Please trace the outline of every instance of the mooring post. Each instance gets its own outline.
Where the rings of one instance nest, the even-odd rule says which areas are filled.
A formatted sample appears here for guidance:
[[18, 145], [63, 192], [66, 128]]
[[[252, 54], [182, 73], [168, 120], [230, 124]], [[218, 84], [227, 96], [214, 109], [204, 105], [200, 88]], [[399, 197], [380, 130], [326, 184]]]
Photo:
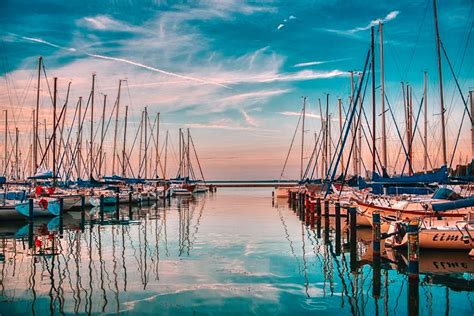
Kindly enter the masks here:
[[419, 223], [416, 219], [409, 222], [407, 227], [408, 249], [408, 274], [409, 278], [418, 279], [419, 267], [419, 234], [418, 236], [419, 228]]
[[349, 222], [350, 226], [350, 262], [351, 272], [356, 272], [357, 268], [357, 240], [356, 213], [356, 207], [352, 206], [349, 209], [349, 214], [350, 218]]
[[311, 202], [310, 200], [310, 207], [309, 211], [310, 215], [310, 225], [311, 229], [314, 229], [315, 223], [315, 203], [313, 199]]
[[63, 236], [63, 224], [64, 206], [64, 201], [62, 197], [60, 197], [59, 200], [59, 234], [61, 239]]
[[321, 216], [321, 199], [318, 197], [316, 200], [316, 212], [317, 218], [320, 218]]
[[102, 193], [100, 196], [100, 203], [99, 205], [100, 219], [102, 223], [104, 220], [104, 196]]
[[33, 200], [31, 197], [29, 200], [29, 220], [32, 221], [33, 221], [34, 217], [34, 211]]
[[132, 220], [133, 218], [132, 201], [132, 193], [131, 191], [127, 194], [129, 195], [128, 198], [129, 215], [129, 220]]
[[340, 212], [341, 210], [339, 201], [336, 201], [335, 204], [335, 240], [336, 238], [335, 245], [335, 249], [336, 255], [340, 255], [341, 251], [341, 231]]
[[325, 225], [324, 230], [324, 240], [325, 244], [328, 244], [329, 242], [330, 231], [329, 212], [329, 200], [324, 200], [324, 221]]
[[329, 200], [325, 199], [324, 202], [324, 215], [327, 219], [329, 216], [329, 211], [330, 213], [329, 206]]
[[119, 193], [116, 193], [116, 197], [115, 212], [115, 219], [118, 220], [120, 216], [119, 217], [120, 213], [120, 207], [119, 202], [120, 204], [120, 198]]
[[310, 224], [311, 208], [311, 202], [310, 195], [307, 195], [306, 202], [305, 222], [305, 225], [309, 225]]
[[379, 211], [375, 211], [372, 213], [373, 229], [373, 256], [380, 256], [380, 251], [381, 231], [381, 226], [380, 215]]
[[81, 232], [84, 232], [85, 224], [85, 196], [83, 195], [81, 195], [81, 225], [80, 223]]
[[419, 222], [416, 220], [411, 220], [407, 227], [408, 249], [408, 315], [419, 315], [419, 234]]
[[373, 235], [373, 242], [372, 240], [373, 252], [372, 264], [373, 274], [372, 278], [373, 280], [373, 289], [372, 293], [374, 298], [377, 299], [380, 297], [381, 289], [381, 260], [380, 256], [381, 228], [381, 220], [379, 211], [375, 210], [372, 214], [373, 230], [372, 229]]
[[31, 249], [34, 247], [34, 223], [33, 221], [29, 221], [28, 226], [28, 248]]

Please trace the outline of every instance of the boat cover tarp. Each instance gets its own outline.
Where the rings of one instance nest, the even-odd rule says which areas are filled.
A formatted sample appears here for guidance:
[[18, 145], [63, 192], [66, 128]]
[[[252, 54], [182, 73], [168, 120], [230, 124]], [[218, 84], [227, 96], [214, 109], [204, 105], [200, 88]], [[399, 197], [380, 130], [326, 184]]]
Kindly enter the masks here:
[[92, 178], [88, 180], [83, 180], [80, 178], [78, 178], [77, 181], [77, 185], [80, 187], [98, 187], [102, 186], [102, 183], [93, 178]]
[[446, 188], [439, 188], [434, 193], [432, 197], [432, 199], [449, 200], [458, 200], [463, 198], [458, 194], [450, 189]]
[[472, 196], [467, 198], [453, 201], [438, 203], [433, 203], [432, 205], [432, 209], [437, 212], [453, 210], [463, 208], [469, 207], [473, 207], [474, 205], [474, 196]]
[[417, 174], [410, 176], [388, 177], [381, 177], [377, 172], [373, 172], [372, 182], [376, 183], [385, 184], [406, 184], [410, 183], [415, 184], [420, 184], [425, 183], [423, 184], [436, 183], [444, 183], [448, 182], [448, 171], [446, 166], [442, 166], [439, 170], [431, 173], [421, 174]]

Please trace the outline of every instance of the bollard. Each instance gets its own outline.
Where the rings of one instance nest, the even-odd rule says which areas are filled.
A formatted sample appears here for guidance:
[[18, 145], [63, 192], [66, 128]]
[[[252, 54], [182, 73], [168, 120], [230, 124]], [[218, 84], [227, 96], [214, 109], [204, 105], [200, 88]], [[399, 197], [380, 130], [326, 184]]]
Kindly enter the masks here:
[[84, 232], [85, 224], [85, 196], [83, 195], [81, 195], [81, 225], [80, 223], [81, 232]]
[[335, 239], [336, 237], [335, 245], [335, 249], [336, 255], [340, 255], [341, 251], [341, 231], [340, 212], [341, 210], [339, 201], [336, 201], [335, 204]]
[[104, 195], [100, 195], [100, 205], [99, 203], [100, 219], [102, 223], [104, 220]]
[[349, 209], [349, 213], [350, 221], [349, 219], [350, 229], [350, 264], [351, 272], [356, 272], [357, 268], [357, 230], [356, 223], [356, 207], [351, 206]]
[[310, 203], [309, 197], [307, 197], [306, 202], [305, 220], [305, 225], [309, 225], [310, 221], [311, 210], [310, 206], [311, 202]]
[[330, 229], [329, 212], [329, 200], [325, 200], [324, 202], [325, 216], [324, 215], [325, 223], [325, 231], [324, 229], [325, 234], [324, 239], [326, 244], [330, 243], [329, 242]]
[[33, 221], [29, 221], [28, 226], [28, 248], [31, 249], [34, 247], [34, 225]]
[[129, 220], [132, 220], [133, 218], [132, 201], [132, 193], [130, 190], [128, 199], [129, 213]]
[[321, 216], [321, 199], [319, 198], [317, 198], [316, 203], [316, 212], [317, 218], [320, 218]]
[[419, 229], [419, 223], [417, 220], [413, 220], [408, 224], [406, 234], [407, 232], [408, 246], [408, 274], [409, 278], [418, 279], [419, 265], [418, 258], [419, 260], [419, 237], [418, 233]]
[[325, 200], [324, 203], [324, 216], [328, 218], [329, 216], [329, 200]]
[[63, 224], [64, 206], [64, 201], [62, 197], [60, 197], [59, 200], [59, 234], [61, 239], [63, 236]]
[[381, 226], [380, 215], [379, 211], [375, 211], [372, 213], [373, 229], [373, 256], [380, 256], [380, 250], [381, 230]]
[[115, 212], [115, 219], [118, 220], [119, 218], [120, 212], [120, 208], [119, 204], [120, 200], [119, 193], [117, 193], [116, 196], [116, 203], [115, 207], [116, 205]]
[[31, 197], [29, 200], [29, 220], [32, 221], [33, 221], [34, 217], [34, 213], [33, 200]]

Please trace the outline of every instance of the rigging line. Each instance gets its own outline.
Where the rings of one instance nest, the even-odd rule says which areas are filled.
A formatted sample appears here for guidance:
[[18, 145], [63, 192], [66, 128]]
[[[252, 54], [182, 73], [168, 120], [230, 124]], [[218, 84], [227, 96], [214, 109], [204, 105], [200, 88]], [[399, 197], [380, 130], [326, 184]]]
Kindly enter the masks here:
[[[469, 28], [468, 26], [469, 32], [466, 39], [466, 43], [464, 47], [464, 50], [462, 54], [461, 61], [458, 68], [457, 75], [458, 77], [460, 73], [463, 65], [469, 42], [469, 39], [471, 35], [472, 30], [474, 23], [472, 20]], [[455, 90], [454, 89], [452, 95], [451, 99], [450, 106], [454, 103], [455, 94]], [[471, 15], [473, 7], [474, 9], [474, 4], [472, 4], [471, 7], [471, 11], [469, 15], [470, 17]], [[459, 50], [457, 55], [462, 52]], [[459, 60], [459, 58], [456, 58], [456, 60]]]
[[[314, 156], [315, 156], [315, 153], [318, 147], [317, 146], [319, 142], [319, 137], [321, 134], [322, 133], [318, 133], [318, 135], [316, 139], [316, 141], [311, 154], [310, 159], [307, 164], [305, 171], [303, 175], [303, 179], [306, 178], [307, 178], [310, 167], [311, 168]], [[315, 164], [317, 163], [315, 159]]]
[[[390, 113], [392, 117], [392, 119], [396, 128], [397, 134], [401, 143], [402, 147], [403, 150], [406, 157], [408, 156], [408, 153], [404, 144], [403, 139], [401, 136], [400, 131], [396, 122], [392, 109], [391, 105], [389, 101], [386, 93], [385, 92], [385, 97], [389, 110]], [[410, 168], [412, 168], [411, 163], [412, 162], [409, 162]]]
[[[329, 184], [326, 189], [326, 190], [324, 197], [325, 199], [329, 193], [331, 185], [334, 180], [341, 157], [341, 156], [340, 152], [337, 158], [336, 163], [333, 170]], [[350, 128], [349, 128], [352, 122], [355, 112], [356, 107], [355, 105], [350, 114], [350, 115], [348, 123], [343, 140], [341, 144], [341, 148], [344, 148], [345, 143], [346, 143]], [[367, 66], [369, 62], [370, 50], [369, 50], [366, 57], [364, 68], [362, 75], [361, 82], [363, 82], [367, 70]], [[358, 90], [354, 104], [358, 104], [359, 99], [361, 91], [362, 85], [359, 85]]]
[[43, 61], [42, 65], [42, 69], [44, 74], [48, 89], [50, 98], [51, 99], [51, 103], [54, 103], [53, 98], [51, 90], [45, 68], [44, 61]]
[[421, 33], [427, 14], [430, 2], [428, 1], [427, 0], [423, 17], [419, 25], [417, 35], [415, 42], [415, 46], [414, 46], [410, 56], [409, 61], [405, 69], [405, 75], [403, 80], [407, 80], [406, 79], [411, 68], [412, 63], [418, 46]]
[[[362, 99], [361, 102], [362, 106], [361, 107], [362, 111], [364, 111], [364, 107], [363, 106], [365, 99], [367, 89], [369, 80], [367, 76], [367, 79], [365, 83], [364, 91], [362, 95]], [[328, 177], [334, 161], [334, 157], [337, 155], [339, 155], [339, 153], [335, 151], [333, 157], [332, 157], [330, 166], [328, 169], [326, 176], [327, 179]], [[363, 85], [363, 81], [362, 80], [359, 84], [359, 88], [360, 87]], [[360, 126], [358, 125], [362, 123], [361, 122], [359, 119], [358, 122], [356, 126]], [[360, 127], [362, 127], [361, 130], [363, 130], [365, 136], [365, 132], [363, 126]], [[357, 109], [358, 107], [358, 105], [354, 103], [354, 105]], [[371, 62], [369, 65], [369, 70], [371, 67]], [[361, 114], [362, 113], [359, 113], [359, 117]], [[339, 140], [338, 143], [341, 143]], [[366, 113], [364, 112], [363, 112], [364, 114]], [[358, 149], [361, 150], [361, 149], [362, 148]], [[370, 149], [370, 144], [369, 147]], [[363, 163], [362, 159], [361, 160]]]
[[191, 134], [190, 137], [191, 142], [194, 152], [196, 159], [198, 163], [198, 165], [203, 182], [204, 180], [204, 184], [206, 183], [201, 166], [197, 153], [192, 136]]
[[[311, 151], [311, 156], [310, 156], [307, 164], [303, 174], [303, 179], [306, 179], [308, 176], [309, 169], [311, 168], [313, 161], [314, 155], [316, 151], [318, 145], [319, 139], [319, 135], [315, 142], [312, 150]], [[316, 137], [316, 132], [315, 135]]]
[[455, 155], [459, 140], [460, 136], [460, 135], [464, 121], [464, 119], [467, 111], [466, 108], [463, 112], [463, 113], [460, 125], [457, 136], [454, 148], [453, 147], [453, 152], [451, 158], [449, 166], [449, 170], [452, 166], [452, 165]]
[[302, 118], [302, 114], [303, 112], [301, 109], [301, 114], [300, 114], [296, 128], [291, 141], [290, 147], [286, 156], [286, 157], [281, 174], [280, 175], [279, 181], [282, 179], [283, 175], [284, 172], [290, 155], [297, 132]]
[[445, 49], [444, 45], [440, 40], [441, 46], [447, 61], [453, 77], [455, 81], [458, 91], [462, 99], [465, 109], [466, 110], [470, 120], [471, 120], [472, 123], [472, 117], [467, 106], [467, 103], [462, 92], [461, 88], [457, 79], [457, 77], [454, 72], [454, 70], [452, 66], [449, 58]]
[[[46, 153], [47, 153], [54, 138], [54, 136], [57, 132], [57, 129], [64, 113], [68, 102], [69, 94], [70, 90], [71, 82], [69, 82], [67, 93], [66, 100], [62, 108], [59, 116], [56, 121], [56, 122], [53, 123], [53, 134], [50, 138], [46, 148], [45, 149], [45, 156], [44, 154], [39, 164], [40, 165], [42, 165], [45, 159]], [[56, 177], [56, 175], [52, 175], [55, 177]]]
[[[414, 131], [418, 130], [417, 129], [418, 124], [420, 115], [421, 114], [421, 110], [423, 106], [424, 96], [421, 98], [420, 105], [415, 122]], [[410, 142], [408, 145], [408, 151], [410, 152], [412, 149], [414, 138], [413, 136], [410, 140]], [[408, 160], [409, 160], [407, 156], [406, 158], [402, 169], [402, 175], [404, 171]], [[413, 168], [411, 170], [413, 173]], [[414, 163], [412, 162], [411, 162], [412, 164]]]

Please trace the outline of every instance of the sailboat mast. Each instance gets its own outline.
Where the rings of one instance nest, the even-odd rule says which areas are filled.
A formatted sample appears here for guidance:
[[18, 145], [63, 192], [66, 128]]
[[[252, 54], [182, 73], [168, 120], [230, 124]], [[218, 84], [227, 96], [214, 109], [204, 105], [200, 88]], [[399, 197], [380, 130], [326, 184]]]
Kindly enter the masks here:
[[127, 158], [126, 151], [126, 136], [127, 132], [128, 112], [128, 104], [125, 108], [125, 113], [124, 132], [123, 142], [122, 155], [122, 177], [126, 177]]
[[17, 127], [15, 130], [15, 157], [16, 167], [15, 169], [16, 173], [16, 177], [15, 177], [18, 181], [20, 173], [19, 156], [19, 143], [18, 145], [19, 139], [19, 130]]
[[434, 20], [435, 24], [436, 40], [436, 45], [437, 55], [439, 83], [440, 101], [441, 120], [442, 154], [443, 164], [447, 166], [447, 146], [446, 142], [445, 119], [444, 96], [443, 91], [442, 68], [440, 49], [440, 38], [438, 24], [437, 5], [436, 0], [433, 0]]
[[144, 112], [144, 177], [146, 180], [147, 176], [147, 171], [148, 162], [147, 158], [148, 140], [147, 134], [148, 120], [148, 116], [147, 107], [145, 107]]
[[304, 151], [304, 137], [305, 121], [306, 103], [306, 97], [303, 97], [303, 101], [302, 120], [302, 128], [301, 147], [300, 166], [300, 178], [302, 181], [303, 177], [303, 169]]
[[165, 181], [167, 179], [166, 175], [167, 167], [167, 157], [168, 145], [168, 141], [169, 133], [167, 130], [166, 134], [165, 143], [165, 151], [164, 168], [164, 173], [163, 175]]
[[116, 107], [115, 126], [114, 135], [113, 157], [112, 162], [112, 174], [114, 174], [116, 169], [115, 170], [116, 152], [117, 142], [118, 122], [119, 110], [120, 100], [121, 88], [122, 80], [119, 80], [119, 84], [117, 100]]
[[187, 177], [190, 178], [190, 132], [188, 127], [187, 132], [187, 165]]
[[375, 78], [375, 53], [374, 30], [374, 25], [371, 28], [371, 66], [372, 88], [372, 171], [375, 172], [376, 170], [376, 133], [376, 103], [375, 88], [376, 90], [375, 83], [376, 85]]
[[53, 92], [53, 136], [52, 134], [53, 140], [53, 149], [52, 147], [53, 153], [53, 186], [56, 186], [56, 179], [57, 175], [56, 164], [56, 134], [57, 114], [56, 112], [57, 108], [57, 77], [54, 77]]
[[105, 114], [106, 106], [107, 96], [108, 95], [104, 94], [104, 98], [102, 115], [101, 130], [101, 140], [99, 156], [99, 166], [98, 175], [99, 177], [102, 175], [103, 155], [103, 146], [104, 136], [105, 118]]
[[[339, 129], [340, 135], [342, 136], [343, 130], [342, 123], [342, 100], [340, 97], [338, 100], [339, 122]], [[342, 146], [340, 147], [341, 153], [341, 174], [344, 174], [344, 154]], [[339, 144], [341, 144], [342, 140], [342, 137], [341, 137], [340, 136], [340, 140]]]
[[[471, 161], [474, 161], [474, 119], [472, 120], [471, 121]], [[474, 113], [473, 111], [474, 109], [474, 99], [473, 101], [474, 96], [474, 92], [472, 89], [470, 92], [469, 90], [470, 98], [470, 103], [471, 113]]]
[[38, 157], [38, 150], [39, 128], [39, 110], [40, 96], [41, 74], [42, 60], [42, 56], [40, 56], [38, 60], [38, 65], [37, 84], [36, 105], [35, 120], [34, 129], [35, 129], [33, 145], [33, 152], [34, 150], [33, 157], [34, 162], [33, 165], [33, 175], [35, 174], [38, 167], [38, 161], [37, 163]]
[[428, 146], [427, 139], [428, 131], [427, 124], [428, 126], [427, 111], [427, 72], [424, 72], [424, 88], [423, 92], [424, 108], [424, 162], [423, 169], [426, 173], [427, 170], [428, 158]]
[[79, 178], [81, 177], [81, 173], [82, 151], [82, 131], [81, 127], [82, 115], [82, 97], [79, 97], [78, 114], [78, 126], [77, 124], [78, 132], [78, 137], [77, 141], [78, 145], [77, 148], [78, 148], [76, 157], [77, 161], [77, 177]]
[[181, 128], [179, 128], [179, 160], [179, 169], [178, 174], [180, 179], [182, 176], [182, 135]]
[[407, 99], [408, 109], [408, 119], [409, 117], [408, 126], [409, 126], [408, 131], [409, 138], [408, 139], [408, 145], [409, 163], [410, 161], [409, 168], [409, 174], [413, 176], [413, 170], [412, 166], [413, 160], [413, 151], [412, 147], [413, 139], [413, 118], [412, 97], [412, 88], [411, 86], [407, 86], [407, 95], [408, 101]]
[[5, 137], [4, 154], [4, 172], [5, 176], [7, 174], [8, 164], [8, 110], [4, 110], [5, 114], [5, 129], [4, 133]]
[[383, 165], [381, 169], [386, 170], [388, 163], [387, 158], [386, 129], [385, 106], [385, 97], [384, 74], [384, 54], [383, 31], [383, 23], [379, 22], [380, 47], [380, 69], [381, 91], [381, 116], [382, 120], [381, 124], [382, 130], [382, 160]]
[[158, 112], [156, 117], [157, 125], [156, 139], [155, 150], [155, 166], [156, 178], [159, 178], [158, 174], [159, 158], [159, 140], [160, 122], [160, 113]]
[[89, 179], [93, 179], [93, 168], [94, 164], [93, 153], [93, 140], [94, 128], [93, 130], [94, 124], [93, 125], [94, 119], [94, 105], [95, 85], [95, 74], [92, 74], [92, 81], [91, 102], [91, 107], [90, 118], [91, 122], [90, 137], [90, 164], [89, 175]]
[[324, 147], [325, 155], [324, 176], [325, 178], [328, 172], [328, 165], [329, 165], [328, 161], [330, 157], [328, 155], [329, 135], [329, 127], [328, 129], [329, 123], [329, 94], [326, 94], [326, 103], [325, 122], [325, 140]]
[[[357, 126], [351, 126], [352, 134], [353, 138], [355, 139], [354, 142], [354, 147], [352, 151], [352, 156], [353, 160], [352, 161], [353, 167], [353, 171], [354, 175], [358, 176], [357, 159], [357, 152], [358, 154], [357, 147], [357, 140], [356, 142], [357, 136]], [[355, 91], [354, 82], [354, 72], [352, 71], [350, 72], [351, 84], [351, 89], [350, 106], [351, 111], [355, 105], [356, 106], [357, 106], [354, 101], [354, 89]], [[350, 112], [349, 110], [348, 113]]]

